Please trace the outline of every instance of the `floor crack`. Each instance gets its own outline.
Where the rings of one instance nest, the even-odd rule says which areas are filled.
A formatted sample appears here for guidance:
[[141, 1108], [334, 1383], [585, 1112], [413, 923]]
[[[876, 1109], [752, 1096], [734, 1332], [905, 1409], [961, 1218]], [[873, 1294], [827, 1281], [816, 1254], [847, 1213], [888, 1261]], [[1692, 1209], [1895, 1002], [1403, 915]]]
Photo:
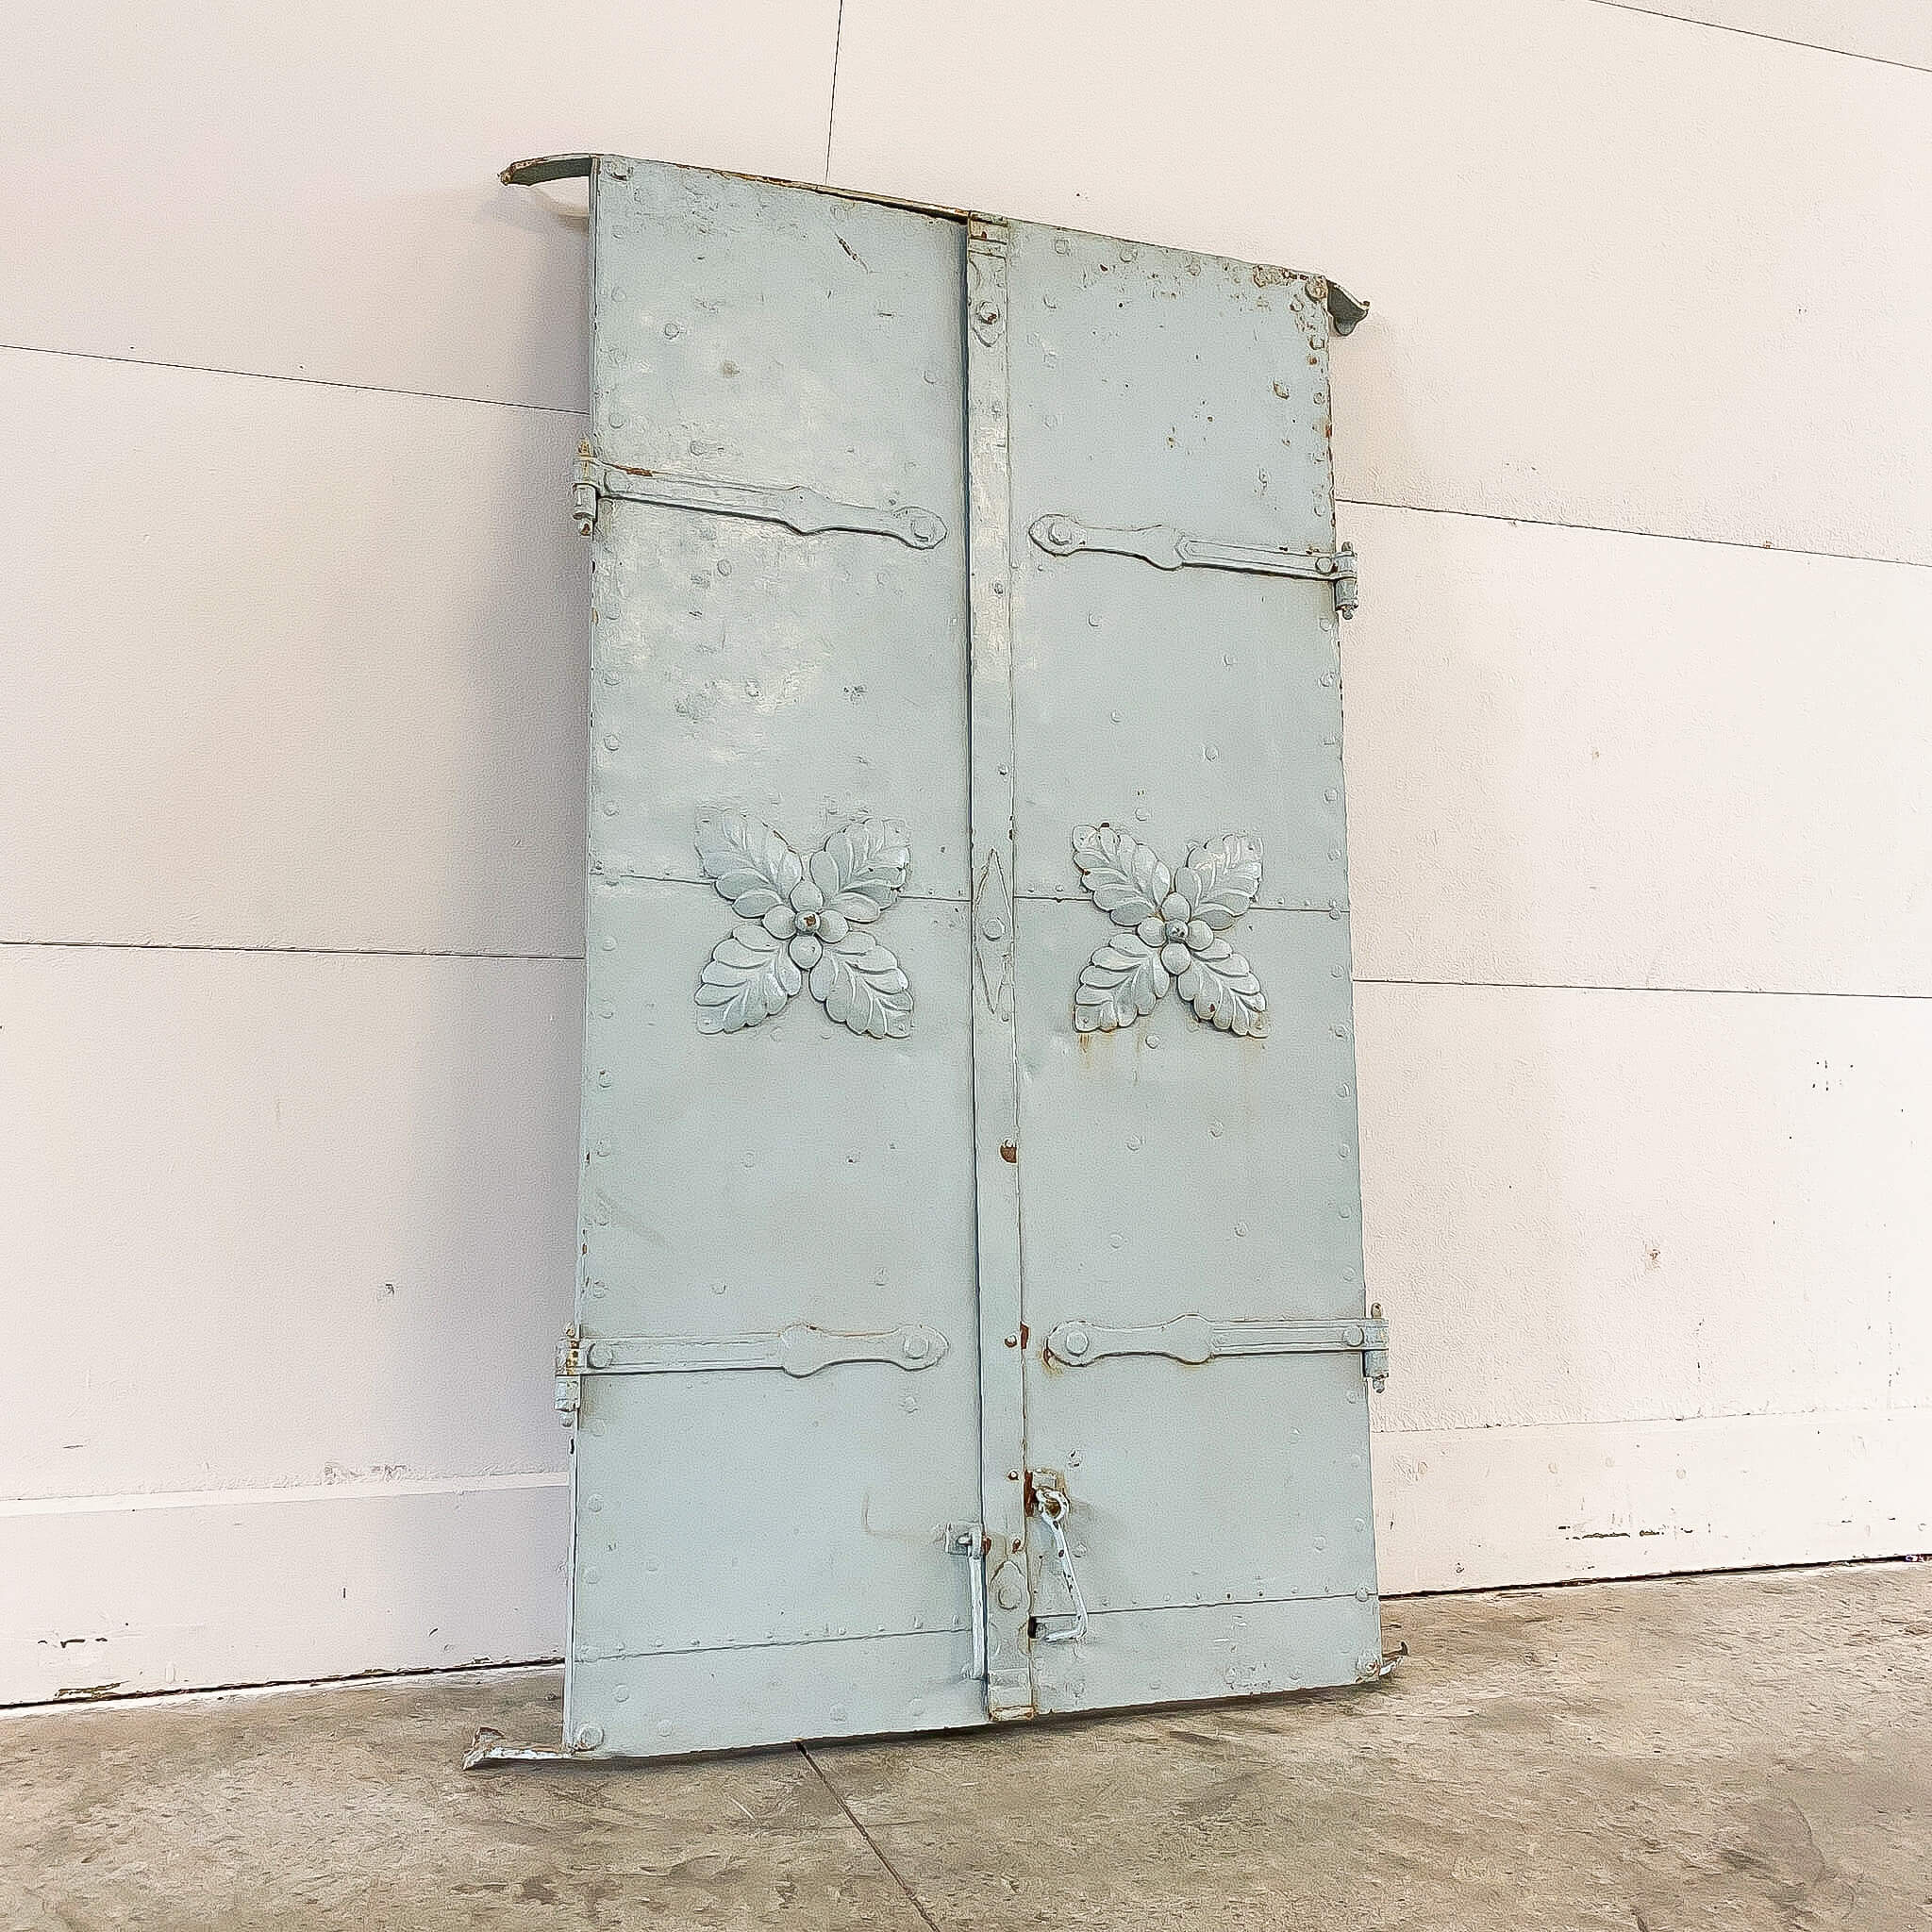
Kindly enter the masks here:
[[801, 1742], [797, 1747], [859, 1835], [930, 1932], [940, 1932], [937, 1924], [890, 1858], [862, 1824], [807, 1745]]

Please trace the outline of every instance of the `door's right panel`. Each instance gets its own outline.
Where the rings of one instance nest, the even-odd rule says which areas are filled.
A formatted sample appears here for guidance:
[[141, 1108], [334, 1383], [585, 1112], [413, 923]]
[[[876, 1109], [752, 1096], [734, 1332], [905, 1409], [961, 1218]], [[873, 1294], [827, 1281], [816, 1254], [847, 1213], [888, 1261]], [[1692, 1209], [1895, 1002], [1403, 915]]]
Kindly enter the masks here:
[[[1043, 1524], [1033, 1521], [1036, 1707], [1055, 1711], [1355, 1681], [1380, 1662], [1365, 1378], [1360, 1353], [1234, 1354], [1184, 1361], [1202, 1325], [1177, 1330], [1177, 1353], [1120, 1353], [1074, 1366], [1048, 1352], [1055, 1331], [1355, 1319], [1364, 1315], [1341, 776], [1340, 666], [1332, 590], [1316, 582], [1215, 567], [1165, 567], [1103, 547], [1124, 532], [1291, 553], [1332, 549], [1325, 311], [1304, 279], [1276, 270], [1014, 224], [1009, 275], [1020, 1131], [1028, 1468], [1071, 1499], [1064, 1527], [1091, 1617], [1078, 1641], [1045, 1642], [1073, 1607]], [[1100, 534], [1094, 546], [1057, 556], [1030, 533], [1052, 520]], [[1147, 893], [1146, 924], [1121, 916], [1127, 886]], [[1181, 987], [1196, 987], [1228, 1028], [1196, 1016]], [[1164, 947], [1170, 973], [1135, 965]]]

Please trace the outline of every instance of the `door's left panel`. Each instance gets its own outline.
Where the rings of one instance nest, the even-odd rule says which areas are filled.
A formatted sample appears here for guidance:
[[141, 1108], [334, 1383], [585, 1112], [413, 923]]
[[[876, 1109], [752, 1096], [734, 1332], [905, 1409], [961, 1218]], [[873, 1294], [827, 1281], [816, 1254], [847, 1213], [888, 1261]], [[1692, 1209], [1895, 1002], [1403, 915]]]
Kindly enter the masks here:
[[[967, 1568], [947, 1531], [978, 1522], [978, 1442], [969, 1002], [965, 523], [961, 442], [960, 225], [700, 170], [604, 159], [592, 178], [593, 457], [615, 490], [598, 502], [593, 541], [588, 969], [572, 1600], [566, 1738], [591, 1753], [648, 1755], [980, 1722]], [[710, 1000], [766, 948], [797, 989], [776, 1011], [699, 1005], [701, 975], [723, 945]], [[858, 981], [809, 970], [839, 956], [885, 992], [870, 1032]], [[730, 875], [733, 840], [774, 873], [776, 892]], [[858, 941], [894, 955], [904, 991]]]

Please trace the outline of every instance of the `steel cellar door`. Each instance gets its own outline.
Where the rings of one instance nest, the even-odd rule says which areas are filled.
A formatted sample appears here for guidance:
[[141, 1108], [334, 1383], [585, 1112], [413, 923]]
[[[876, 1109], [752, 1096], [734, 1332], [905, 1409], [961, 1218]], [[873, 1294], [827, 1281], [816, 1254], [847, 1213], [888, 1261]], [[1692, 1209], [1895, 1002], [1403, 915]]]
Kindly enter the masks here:
[[573, 1439], [574, 1528], [564, 1745], [574, 1755], [653, 1755], [1359, 1680], [1380, 1670], [1366, 1399], [1387, 1344], [1361, 1286], [1336, 616], [1354, 602], [1353, 557], [1335, 550], [1327, 447], [1326, 344], [1361, 309], [1317, 280], [1210, 258], [617, 158], [565, 158], [509, 170], [517, 181], [591, 176], [593, 414], [574, 491], [592, 568], [588, 972], [578, 1290], [557, 1383]]

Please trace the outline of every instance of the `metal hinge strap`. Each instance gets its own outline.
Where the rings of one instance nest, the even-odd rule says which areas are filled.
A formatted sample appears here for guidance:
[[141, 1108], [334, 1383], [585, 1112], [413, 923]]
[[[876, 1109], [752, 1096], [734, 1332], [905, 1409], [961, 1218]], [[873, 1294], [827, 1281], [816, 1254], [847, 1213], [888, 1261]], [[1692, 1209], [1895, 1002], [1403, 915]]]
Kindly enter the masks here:
[[1190, 536], [1168, 525], [1125, 529], [1092, 525], [1062, 513], [1038, 517], [1028, 533], [1036, 545], [1053, 556], [1065, 557], [1083, 550], [1135, 557], [1164, 570], [1199, 567], [1323, 581], [1332, 585], [1337, 611], [1344, 618], [1353, 616], [1358, 602], [1356, 557], [1350, 543], [1335, 551], [1294, 552], [1222, 542]]
[[679, 475], [615, 464], [599, 458], [588, 440], [578, 449], [574, 493], [575, 514], [581, 535], [592, 533], [601, 498], [609, 497], [657, 506], [776, 523], [802, 535], [844, 531], [890, 537], [920, 550], [932, 549], [946, 538], [946, 525], [936, 513], [916, 506], [869, 506], [838, 501], [803, 486], [767, 487], [712, 478]]
[[1045, 1352], [1063, 1367], [1084, 1367], [1108, 1356], [1158, 1355], [1195, 1365], [1219, 1357], [1321, 1353], [1360, 1353], [1364, 1375], [1380, 1391], [1389, 1370], [1389, 1328], [1377, 1304], [1366, 1319], [1212, 1320], [1191, 1313], [1160, 1324], [1112, 1327], [1074, 1319], [1056, 1324], [1046, 1340]]
[[583, 1338], [575, 1327], [567, 1332], [557, 1352], [557, 1407], [568, 1416], [580, 1407], [582, 1377], [587, 1374], [636, 1374], [774, 1369], [800, 1378], [838, 1363], [880, 1361], [912, 1373], [932, 1367], [947, 1354], [950, 1343], [937, 1329], [912, 1324], [881, 1332], [840, 1333], [796, 1323], [778, 1332], [723, 1338]]

